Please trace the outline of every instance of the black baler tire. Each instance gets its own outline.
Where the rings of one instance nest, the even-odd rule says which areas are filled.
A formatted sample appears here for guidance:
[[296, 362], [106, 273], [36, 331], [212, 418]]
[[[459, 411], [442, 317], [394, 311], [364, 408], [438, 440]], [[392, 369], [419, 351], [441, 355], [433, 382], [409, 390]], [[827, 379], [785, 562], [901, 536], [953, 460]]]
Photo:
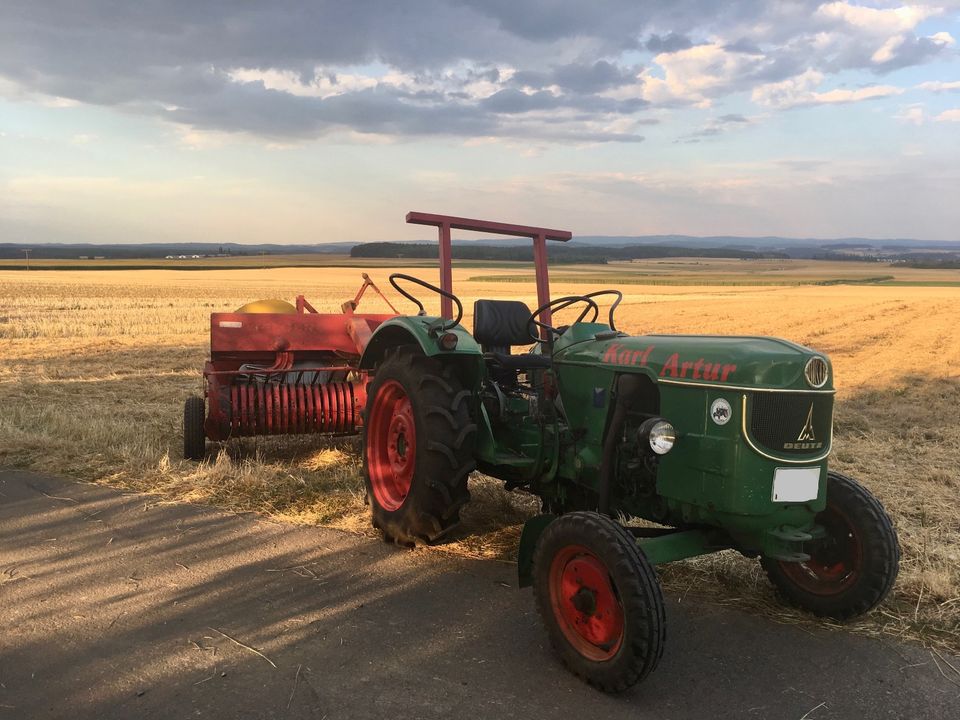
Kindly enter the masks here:
[[205, 412], [204, 399], [198, 396], [189, 396], [184, 405], [183, 428], [183, 455], [186, 460], [200, 460], [204, 458], [206, 442], [204, 427]]
[[797, 586], [783, 570], [781, 561], [761, 557], [761, 564], [782, 599], [792, 606], [808, 611], [817, 616], [843, 621], [865, 614], [882, 602], [892, 588], [898, 574], [900, 555], [900, 549], [895, 529], [887, 513], [877, 498], [853, 478], [829, 470], [827, 485], [827, 502], [839, 504], [857, 526], [864, 555], [863, 565], [858, 580], [850, 587], [833, 595], [816, 595]]
[[[595, 512], [576, 511], [566, 514], [549, 524], [539, 539], [534, 555], [533, 582], [536, 605], [555, 650], [566, 667], [589, 684], [604, 692], [615, 693], [624, 691], [646, 678], [657, 666], [663, 655], [666, 626], [665, 606], [656, 570], [639, 548], [635, 539], [615, 520]], [[608, 660], [596, 661], [584, 656], [568, 641], [556, 618], [550, 598], [550, 565], [556, 553], [570, 545], [584, 545], [599, 558], [607, 568], [623, 609], [624, 617], [624, 634], [622, 643], [616, 654]]]
[[[377, 368], [368, 388], [363, 439], [363, 476], [372, 515], [372, 524], [381, 531], [386, 541], [406, 546], [435, 542], [459, 523], [461, 508], [469, 501], [468, 476], [476, 467], [473, 450], [477, 427], [470, 414], [471, 391], [464, 389], [451, 364], [424, 356], [416, 347], [402, 346], [387, 354]], [[409, 493], [398, 509], [390, 510], [380, 505], [372, 488], [368, 465], [367, 442], [374, 401], [382, 385], [390, 379], [399, 382], [410, 400], [415, 421], [417, 444], [414, 472]]]

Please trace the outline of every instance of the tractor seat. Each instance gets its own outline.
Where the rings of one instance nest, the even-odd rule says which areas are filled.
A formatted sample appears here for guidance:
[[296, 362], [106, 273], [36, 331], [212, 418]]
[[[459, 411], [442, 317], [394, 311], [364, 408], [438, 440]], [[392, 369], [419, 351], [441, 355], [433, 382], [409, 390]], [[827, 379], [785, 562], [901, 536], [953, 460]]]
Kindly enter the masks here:
[[486, 360], [508, 371], [516, 372], [531, 369], [542, 369], [551, 367], [550, 359], [542, 355], [527, 353], [511, 355], [511, 346], [530, 345], [533, 341], [527, 328], [531, 310], [522, 301], [481, 299], [476, 301], [474, 307], [474, 337], [481, 346]]

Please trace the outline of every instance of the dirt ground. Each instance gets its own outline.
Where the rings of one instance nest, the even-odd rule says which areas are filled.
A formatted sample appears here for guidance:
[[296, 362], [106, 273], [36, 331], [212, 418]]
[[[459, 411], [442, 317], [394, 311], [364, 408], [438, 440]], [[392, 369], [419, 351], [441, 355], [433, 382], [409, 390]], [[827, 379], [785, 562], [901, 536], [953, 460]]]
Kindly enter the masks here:
[[709, 602], [696, 592], [667, 592], [667, 644], [661, 665], [644, 683], [619, 696], [602, 695], [566, 672], [551, 651], [528, 590], [517, 591], [515, 564], [459, 558], [430, 549], [408, 551], [340, 531], [268, 521], [255, 514], [240, 515], [33, 473], [0, 472], [0, 718], [40, 720], [113, 720], [175, 718], [287, 718], [336, 719], [525, 717], [534, 720], [559, 717], [650, 718], [763, 718], [767, 720], [939, 719], [960, 716], [960, 658], [908, 644], [784, 624]]
[[[180, 421], [184, 397], [201, 390], [200, 369], [205, 358], [209, 312], [233, 309], [255, 298], [305, 295], [322, 311], [332, 312], [360, 286], [360, 273], [368, 269], [402, 311], [407, 307], [388, 287], [384, 269], [338, 267], [200, 271], [0, 272], [0, 463], [61, 473], [183, 500], [254, 511], [290, 521], [370, 533], [354, 443], [293, 439], [232, 441], [201, 466], [180, 459]], [[955, 319], [960, 287], [853, 285], [751, 285], [746, 283], [809, 276], [812, 264], [755, 266], [737, 272], [683, 262], [655, 267], [566, 267], [555, 271], [554, 295], [622, 284], [625, 296], [619, 315], [621, 328], [633, 333], [765, 334], [789, 338], [831, 354], [839, 387], [833, 467], [860, 478], [881, 499], [894, 519], [904, 551], [900, 578], [889, 600], [853, 630], [912, 638], [938, 647], [960, 650], [960, 475], [960, 426], [955, 419], [960, 400], [960, 346]], [[537, 509], [532, 498], [502, 491], [499, 484], [477, 475], [470, 480], [473, 497], [460, 532], [444, 549], [471, 557], [510, 558], [514, 552], [520, 523]], [[805, 618], [779, 607], [755, 562], [724, 553], [664, 567], [663, 581], [674, 590], [704, 586], [721, 602], [801, 624]], [[490, 275], [517, 277], [529, 271], [469, 267], [455, 271], [455, 289], [465, 300], [468, 328], [473, 298], [516, 298], [535, 304], [532, 284], [489, 280]], [[657, 268], [670, 277], [724, 278], [728, 285], [636, 285]], [[871, 263], [826, 263], [819, 278], [880, 271]], [[434, 281], [435, 269], [412, 269], [412, 273]], [[373, 311], [386, 309], [380, 301], [366, 305]]]

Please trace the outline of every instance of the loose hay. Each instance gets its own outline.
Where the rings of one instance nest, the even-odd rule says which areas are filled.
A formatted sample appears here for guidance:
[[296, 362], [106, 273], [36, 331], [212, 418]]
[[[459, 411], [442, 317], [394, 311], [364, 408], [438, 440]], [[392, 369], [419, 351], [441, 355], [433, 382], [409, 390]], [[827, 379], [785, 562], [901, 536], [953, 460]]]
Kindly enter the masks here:
[[[247, 439], [228, 443], [201, 465], [180, 460], [182, 401], [201, 388], [199, 373], [205, 358], [209, 312], [232, 309], [259, 296], [289, 298], [303, 291], [318, 309], [333, 312], [358, 287], [360, 270], [338, 268], [270, 271], [29, 273], [0, 272], [0, 463], [76, 476], [185, 501], [210, 503], [237, 511], [255, 511], [293, 522], [325, 525], [372, 535], [364, 501], [357, 441], [308, 438]], [[618, 319], [629, 332], [767, 334], [794, 339], [832, 354], [839, 387], [833, 467], [857, 477], [879, 496], [896, 523], [904, 553], [900, 577], [891, 597], [876, 612], [846, 627], [858, 632], [913, 638], [960, 653], [960, 421], [960, 344], [954, 320], [960, 289], [928, 287], [778, 287], [774, 286], [654, 287], [628, 284]], [[757, 563], [728, 552], [662, 567], [663, 583], [682, 599], [696, 596], [766, 614], [780, 622], [808, 623], [809, 616], [779, 606]], [[470, 483], [473, 500], [441, 550], [474, 557], [512, 559], [523, 520], [538, 511], [535, 497], [504, 492], [499, 482], [475, 474]], [[464, 298], [513, 297], [534, 304], [534, 288], [515, 283], [468, 282], [477, 269], [455, 272], [455, 285]], [[554, 283], [555, 295], [581, 292], [585, 285]], [[606, 268], [607, 285], [617, 286], [616, 268]], [[435, 270], [416, 270], [414, 274], [433, 280]], [[386, 272], [373, 273], [384, 286]]]

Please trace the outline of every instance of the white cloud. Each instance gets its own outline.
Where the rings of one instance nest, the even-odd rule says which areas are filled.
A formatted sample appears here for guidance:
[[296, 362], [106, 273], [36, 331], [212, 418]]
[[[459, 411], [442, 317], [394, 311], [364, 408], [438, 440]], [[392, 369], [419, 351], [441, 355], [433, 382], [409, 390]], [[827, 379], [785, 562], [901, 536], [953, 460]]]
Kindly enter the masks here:
[[926, 90], [937, 93], [948, 91], [960, 90], [960, 80], [956, 81], [929, 81], [921, 83], [915, 87], [918, 89]]
[[908, 106], [902, 107], [898, 113], [892, 117], [902, 123], [920, 126], [926, 122], [927, 118], [922, 104], [916, 104]]
[[264, 70], [244, 68], [236, 68], [227, 72], [228, 77], [233, 81], [241, 84], [262, 83], [266, 89], [281, 91], [295, 96], [324, 98], [377, 86], [378, 82], [376, 78], [362, 75], [346, 74], [320, 71], [316, 73], [312, 81], [304, 82], [298, 74], [288, 70]]
[[944, 111], [935, 117], [935, 121], [940, 122], [960, 122], [960, 108]]
[[691, 104], [702, 108], [711, 106], [711, 98], [726, 94], [750, 83], [751, 78], [760, 73], [773, 62], [762, 52], [733, 52], [727, 49], [724, 43], [718, 40], [672, 52], [659, 53], [653, 59], [654, 67], [645, 68], [637, 77], [637, 82], [612, 89], [600, 94], [606, 97], [622, 100], [638, 97], [655, 105]]
[[929, 36], [917, 36], [916, 29], [921, 22], [943, 13], [943, 9], [920, 5], [880, 8], [855, 5], [845, 2], [832, 2], [820, 6], [814, 15], [823, 25], [824, 29], [818, 33], [814, 43], [819, 52], [832, 59], [841, 67], [870, 67], [879, 72], [917, 63], [936, 55], [955, 43], [949, 32], [941, 31]]
[[929, 39], [939, 44], [946, 46], [952, 46], [955, 44], [955, 40], [948, 32], [942, 31], [929, 36]]
[[872, 54], [871, 60], [876, 63], [883, 63], [888, 62], [895, 57], [895, 51], [902, 45], [905, 40], [905, 36], [901, 35], [896, 35], [887, 39], [881, 47]]
[[911, 30], [925, 19], [942, 13], [942, 9], [917, 5], [892, 8], [873, 8], [842, 2], [833, 2], [819, 6], [816, 14], [826, 18], [841, 20], [847, 24], [877, 34], [897, 33]]
[[824, 80], [824, 74], [811, 68], [803, 73], [784, 81], [762, 85], [753, 90], [751, 98], [757, 104], [778, 109], [786, 109], [803, 106], [827, 104], [843, 104], [898, 95], [904, 92], [903, 88], [887, 85], [875, 85], [854, 89], [839, 88], [821, 92], [816, 90]]
[[724, 86], [754, 63], [757, 56], [728, 53], [718, 42], [693, 47], [676, 52], [657, 55], [653, 60], [663, 68], [665, 76], [662, 82], [670, 96], [681, 98], [702, 99], [704, 93]]

